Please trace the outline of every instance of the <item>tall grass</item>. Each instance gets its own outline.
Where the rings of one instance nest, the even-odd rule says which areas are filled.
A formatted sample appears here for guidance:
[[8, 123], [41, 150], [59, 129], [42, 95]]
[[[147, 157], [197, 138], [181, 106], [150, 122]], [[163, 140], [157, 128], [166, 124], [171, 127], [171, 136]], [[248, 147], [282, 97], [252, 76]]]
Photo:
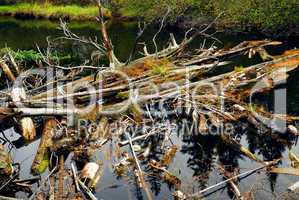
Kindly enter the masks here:
[[[41, 18], [56, 18], [54, 19], [63, 18], [68, 18], [76, 20], [80, 20], [93, 19], [98, 15], [98, 8], [95, 6], [86, 6], [70, 5], [66, 5], [38, 4], [22, 3], [20, 4], [8, 5], [0, 6], [0, 15], [9, 15], [14, 16], [22, 14], [23, 15], [30, 15], [34, 17]], [[108, 10], [106, 10], [105, 14], [108, 18], [110, 15]]]

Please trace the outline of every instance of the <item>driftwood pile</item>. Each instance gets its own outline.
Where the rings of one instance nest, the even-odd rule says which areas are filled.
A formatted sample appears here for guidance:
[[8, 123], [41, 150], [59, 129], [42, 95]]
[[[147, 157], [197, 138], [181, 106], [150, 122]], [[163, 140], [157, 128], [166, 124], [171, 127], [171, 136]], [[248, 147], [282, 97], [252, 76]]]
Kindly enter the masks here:
[[[159, 51], [149, 53], [145, 44], [142, 58], [124, 63], [119, 62], [113, 52], [113, 47], [107, 33], [99, 2], [100, 15], [99, 20], [101, 25], [103, 46], [94, 40], [79, 37], [71, 32], [63, 21], [61, 25], [64, 35], [61, 39], [79, 42], [90, 45], [106, 55], [109, 61], [109, 67], [86, 66], [66, 67], [52, 62], [47, 55], [43, 55], [43, 64], [39, 63], [38, 73], [26, 72], [14, 60], [12, 56], [6, 55], [0, 60], [0, 65], [11, 87], [1, 91], [0, 114], [2, 121], [14, 119], [24, 139], [28, 141], [34, 140], [41, 131], [41, 139], [31, 168], [33, 173], [41, 174], [48, 168], [50, 172], [38, 189], [32, 192], [31, 199], [81, 199], [86, 198], [97, 199], [92, 192], [102, 175], [101, 162], [92, 162], [89, 158], [107, 142], [112, 141], [115, 146], [118, 162], [114, 163], [114, 169], [117, 176], [122, 176], [128, 169], [132, 169], [138, 184], [148, 199], [153, 199], [151, 192], [146, 183], [144, 168], [150, 169], [154, 174], [175, 187], [174, 198], [187, 199], [199, 197], [209, 190], [227, 183], [234, 193], [237, 199], [250, 199], [250, 195], [241, 193], [237, 186], [237, 178], [253, 173], [264, 168], [271, 169], [279, 160], [263, 161], [240, 144], [226, 129], [225, 124], [236, 124], [241, 121], [248, 123], [272, 137], [275, 132], [279, 135], [288, 134], [297, 136], [298, 132], [294, 122], [299, 118], [282, 114], [274, 114], [266, 111], [261, 106], [251, 105], [250, 100], [253, 93], [264, 93], [284, 83], [288, 76], [288, 72], [295, 70], [299, 64], [299, 50], [290, 50], [279, 56], [270, 56], [264, 47], [281, 44], [278, 42], [266, 40], [258, 41], [246, 41], [230, 49], [219, 49], [212, 47], [204, 47], [191, 51], [186, 47], [199, 35], [209, 36], [203, 31], [190, 30], [179, 44], [171, 33], [169, 47]], [[144, 149], [144, 142], [149, 138], [155, 138], [159, 141], [168, 141], [171, 128], [158, 122], [165, 117], [177, 117], [186, 116], [194, 123], [199, 134], [211, 134], [210, 126], [220, 130], [219, 135], [225, 143], [263, 166], [242, 174], [227, 171], [224, 166], [219, 166], [219, 171], [228, 180], [193, 194], [185, 194], [180, 187], [181, 181], [169, 171], [168, 167], [177, 151], [176, 144], [164, 145], [163, 154], [159, 160], [152, 159], [148, 162], [140, 164], [150, 155], [151, 147], [156, 144], [148, 143]], [[9, 180], [0, 188], [14, 185], [28, 190], [34, 180], [19, 181], [15, 175], [18, 170], [13, 164], [9, 156], [1, 146], [1, 174]], [[250, 57], [258, 53], [263, 61], [253, 66], [235, 68], [228, 72], [220, 73], [228, 67], [230, 58], [246, 54]], [[70, 172], [64, 169], [65, 153], [73, 153], [73, 159], [84, 164], [82, 169], [78, 174], [76, 162], [72, 163]], [[273, 125], [272, 121], [285, 121], [285, 128], [281, 129]], [[148, 127], [145, 131], [128, 131], [133, 126], [142, 127], [144, 124]], [[72, 191], [63, 190], [67, 181], [73, 183]], [[40, 192], [47, 182], [49, 189], [49, 195]], [[89, 75], [81, 76], [85, 69], [94, 71]], [[54, 176], [59, 180], [56, 186]], [[76, 194], [71, 197], [66, 194]], [[48, 77], [49, 71], [53, 76]], [[121, 128], [115, 124], [122, 124]], [[86, 125], [83, 129], [82, 122]]]

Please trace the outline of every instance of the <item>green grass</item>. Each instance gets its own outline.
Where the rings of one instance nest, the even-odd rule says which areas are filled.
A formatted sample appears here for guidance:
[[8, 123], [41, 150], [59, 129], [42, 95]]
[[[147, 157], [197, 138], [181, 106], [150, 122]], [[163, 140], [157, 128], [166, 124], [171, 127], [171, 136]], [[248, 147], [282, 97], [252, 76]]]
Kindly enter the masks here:
[[[95, 18], [98, 14], [98, 8], [95, 6], [89, 6], [67, 5], [59, 5], [45, 4], [47, 5], [38, 4], [20, 3], [22, 4], [8, 5], [0, 6], [0, 15], [9, 15], [14, 16], [22, 14], [23, 15], [30, 15], [37, 18], [48, 18], [55, 19], [64, 18], [68, 18], [76, 20], [80, 20], [95, 19]], [[105, 14], [106, 17], [110, 17], [110, 12], [106, 9]]]
[[235, 66], [234, 69], [235, 72], [242, 72], [244, 69], [244, 67], [242, 66]]
[[226, 27], [240, 27], [242, 31], [248, 28], [248, 27], [263, 31], [275, 33], [280, 33], [283, 31], [291, 30], [299, 22], [298, 0], [265, 0], [261, 1], [251, 0], [172, 0], [111, 0], [111, 4], [110, 9], [115, 12], [117, 12], [124, 16], [140, 16], [150, 21], [158, 17], [162, 17], [166, 12], [169, 7], [172, 11], [169, 15], [169, 19], [177, 20], [177, 17], [182, 16], [189, 20], [201, 23], [200, 20], [207, 21], [211, 21], [217, 17], [220, 13], [224, 13], [217, 21], [216, 25]]

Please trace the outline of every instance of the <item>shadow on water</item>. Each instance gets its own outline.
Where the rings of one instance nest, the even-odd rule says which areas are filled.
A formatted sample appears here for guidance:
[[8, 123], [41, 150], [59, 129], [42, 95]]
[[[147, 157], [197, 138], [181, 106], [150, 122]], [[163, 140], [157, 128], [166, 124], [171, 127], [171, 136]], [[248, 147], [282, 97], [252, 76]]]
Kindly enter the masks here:
[[[255, 168], [259, 165], [223, 143], [217, 135], [210, 135], [188, 134], [184, 126], [190, 127], [192, 123], [190, 119], [181, 119], [175, 122], [179, 128], [177, 132], [173, 133], [171, 138], [175, 144], [179, 144], [179, 149], [169, 170], [181, 180], [184, 191], [191, 193], [207, 187], [223, 180], [218, 170], [219, 164], [232, 171], [236, 170], [242, 172]], [[56, 37], [60, 34], [56, 28], [58, 24], [44, 20], [24, 21], [9, 18], [0, 18], [0, 48], [7, 46], [16, 49], [36, 49], [36, 44], [45, 48], [47, 36]], [[285, 136], [278, 138], [268, 133], [263, 133], [241, 122], [236, 125], [234, 137], [252, 152], [264, 160], [271, 160], [284, 157], [279, 166], [289, 166], [287, 155], [289, 150], [299, 153], [296, 138]], [[109, 164], [105, 164], [103, 176], [96, 190], [97, 198], [110, 199], [145, 199], [142, 192], [137, 186], [133, 178], [120, 178], [115, 175]], [[254, 190], [256, 199], [272, 199], [276, 194], [284, 192], [289, 185], [297, 180], [293, 177], [281, 175], [265, 174], [258, 174], [247, 177], [239, 182], [241, 192], [247, 192], [253, 184], [261, 190]], [[21, 164], [21, 178], [31, 178], [30, 169], [39, 141], [37, 140], [29, 144], [24, 141], [16, 134], [18, 130], [14, 130], [14, 122], [1, 123], [1, 129], [6, 139], [12, 141], [11, 145], [7, 142], [6, 147], [13, 146], [12, 153], [14, 161]], [[118, 57], [124, 61], [128, 56], [134, 42], [135, 36], [138, 30], [135, 22], [123, 24], [109, 24], [109, 31]], [[299, 83], [299, 72], [295, 71], [285, 86], [287, 93], [287, 111], [291, 114], [299, 114]], [[156, 199], [172, 199], [172, 193], [175, 187], [162, 181], [159, 177], [147, 176], [147, 180]], [[219, 47], [231, 47], [245, 40], [264, 39], [259, 36], [237, 35], [230, 35], [219, 33], [214, 36], [223, 42], [213, 44]], [[93, 22], [72, 22], [69, 27], [79, 35], [100, 37], [97, 24]], [[162, 156], [161, 147], [163, 138], [155, 138], [149, 143], [154, 144], [149, 159], [158, 159]], [[208, 196], [207, 199], [234, 199], [233, 194], [226, 187]], [[230, 67], [223, 70], [231, 70], [235, 66], [248, 66], [258, 62], [259, 58], [249, 60], [244, 56], [234, 60]], [[273, 93], [257, 97], [256, 102], [263, 104], [269, 111], [273, 110]], [[279, 54], [285, 50], [298, 46], [298, 41], [284, 41], [285, 43], [270, 53]], [[144, 41], [150, 42], [157, 29], [150, 27], [143, 37]], [[168, 40], [169, 33], [165, 31], [160, 34], [158, 43], [163, 46]], [[192, 47], [199, 47], [203, 41], [202, 37], [193, 42]], [[100, 158], [105, 160], [104, 152], [96, 154]], [[103, 150], [109, 152], [111, 147], [108, 143]], [[181, 38], [183, 34], [179, 30], [176, 37]], [[214, 41], [208, 40], [206, 44], [211, 45]], [[24, 194], [16, 195], [25, 198]], [[149, 49], [153, 50], [152, 44]]]

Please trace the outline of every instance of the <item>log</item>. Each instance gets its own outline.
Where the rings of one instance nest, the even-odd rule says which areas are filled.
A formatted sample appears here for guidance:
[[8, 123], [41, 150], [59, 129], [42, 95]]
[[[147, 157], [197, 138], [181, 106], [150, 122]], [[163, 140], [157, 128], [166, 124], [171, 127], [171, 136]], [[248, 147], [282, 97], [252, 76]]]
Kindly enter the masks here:
[[285, 174], [299, 176], [299, 169], [293, 168], [274, 168], [269, 172], [277, 174]]
[[[30, 141], [34, 139], [36, 135], [36, 129], [33, 120], [29, 117], [24, 117], [20, 119], [20, 124], [22, 132], [22, 137], [23, 135], [24, 139]], [[26, 94], [24, 88], [13, 88], [11, 93], [11, 97], [16, 106], [21, 106], [22, 101], [26, 100]]]
[[35, 174], [40, 174], [44, 172], [47, 168], [49, 164], [49, 153], [48, 149], [52, 144], [52, 137], [53, 139], [55, 129], [57, 125], [57, 121], [54, 119], [47, 119], [45, 123], [44, 122], [44, 127], [42, 133], [42, 137], [41, 137], [39, 146], [33, 162], [31, 168], [32, 172]]
[[15, 76], [12, 72], [8, 66], [5, 62], [6, 61], [0, 60], [0, 66], [7, 77], [10, 81], [14, 82], [16, 80]]
[[88, 162], [83, 168], [80, 175], [80, 179], [86, 184], [87, 182], [87, 186], [94, 189], [96, 186], [102, 175], [103, 170], [98, 163], [92, 162]]

